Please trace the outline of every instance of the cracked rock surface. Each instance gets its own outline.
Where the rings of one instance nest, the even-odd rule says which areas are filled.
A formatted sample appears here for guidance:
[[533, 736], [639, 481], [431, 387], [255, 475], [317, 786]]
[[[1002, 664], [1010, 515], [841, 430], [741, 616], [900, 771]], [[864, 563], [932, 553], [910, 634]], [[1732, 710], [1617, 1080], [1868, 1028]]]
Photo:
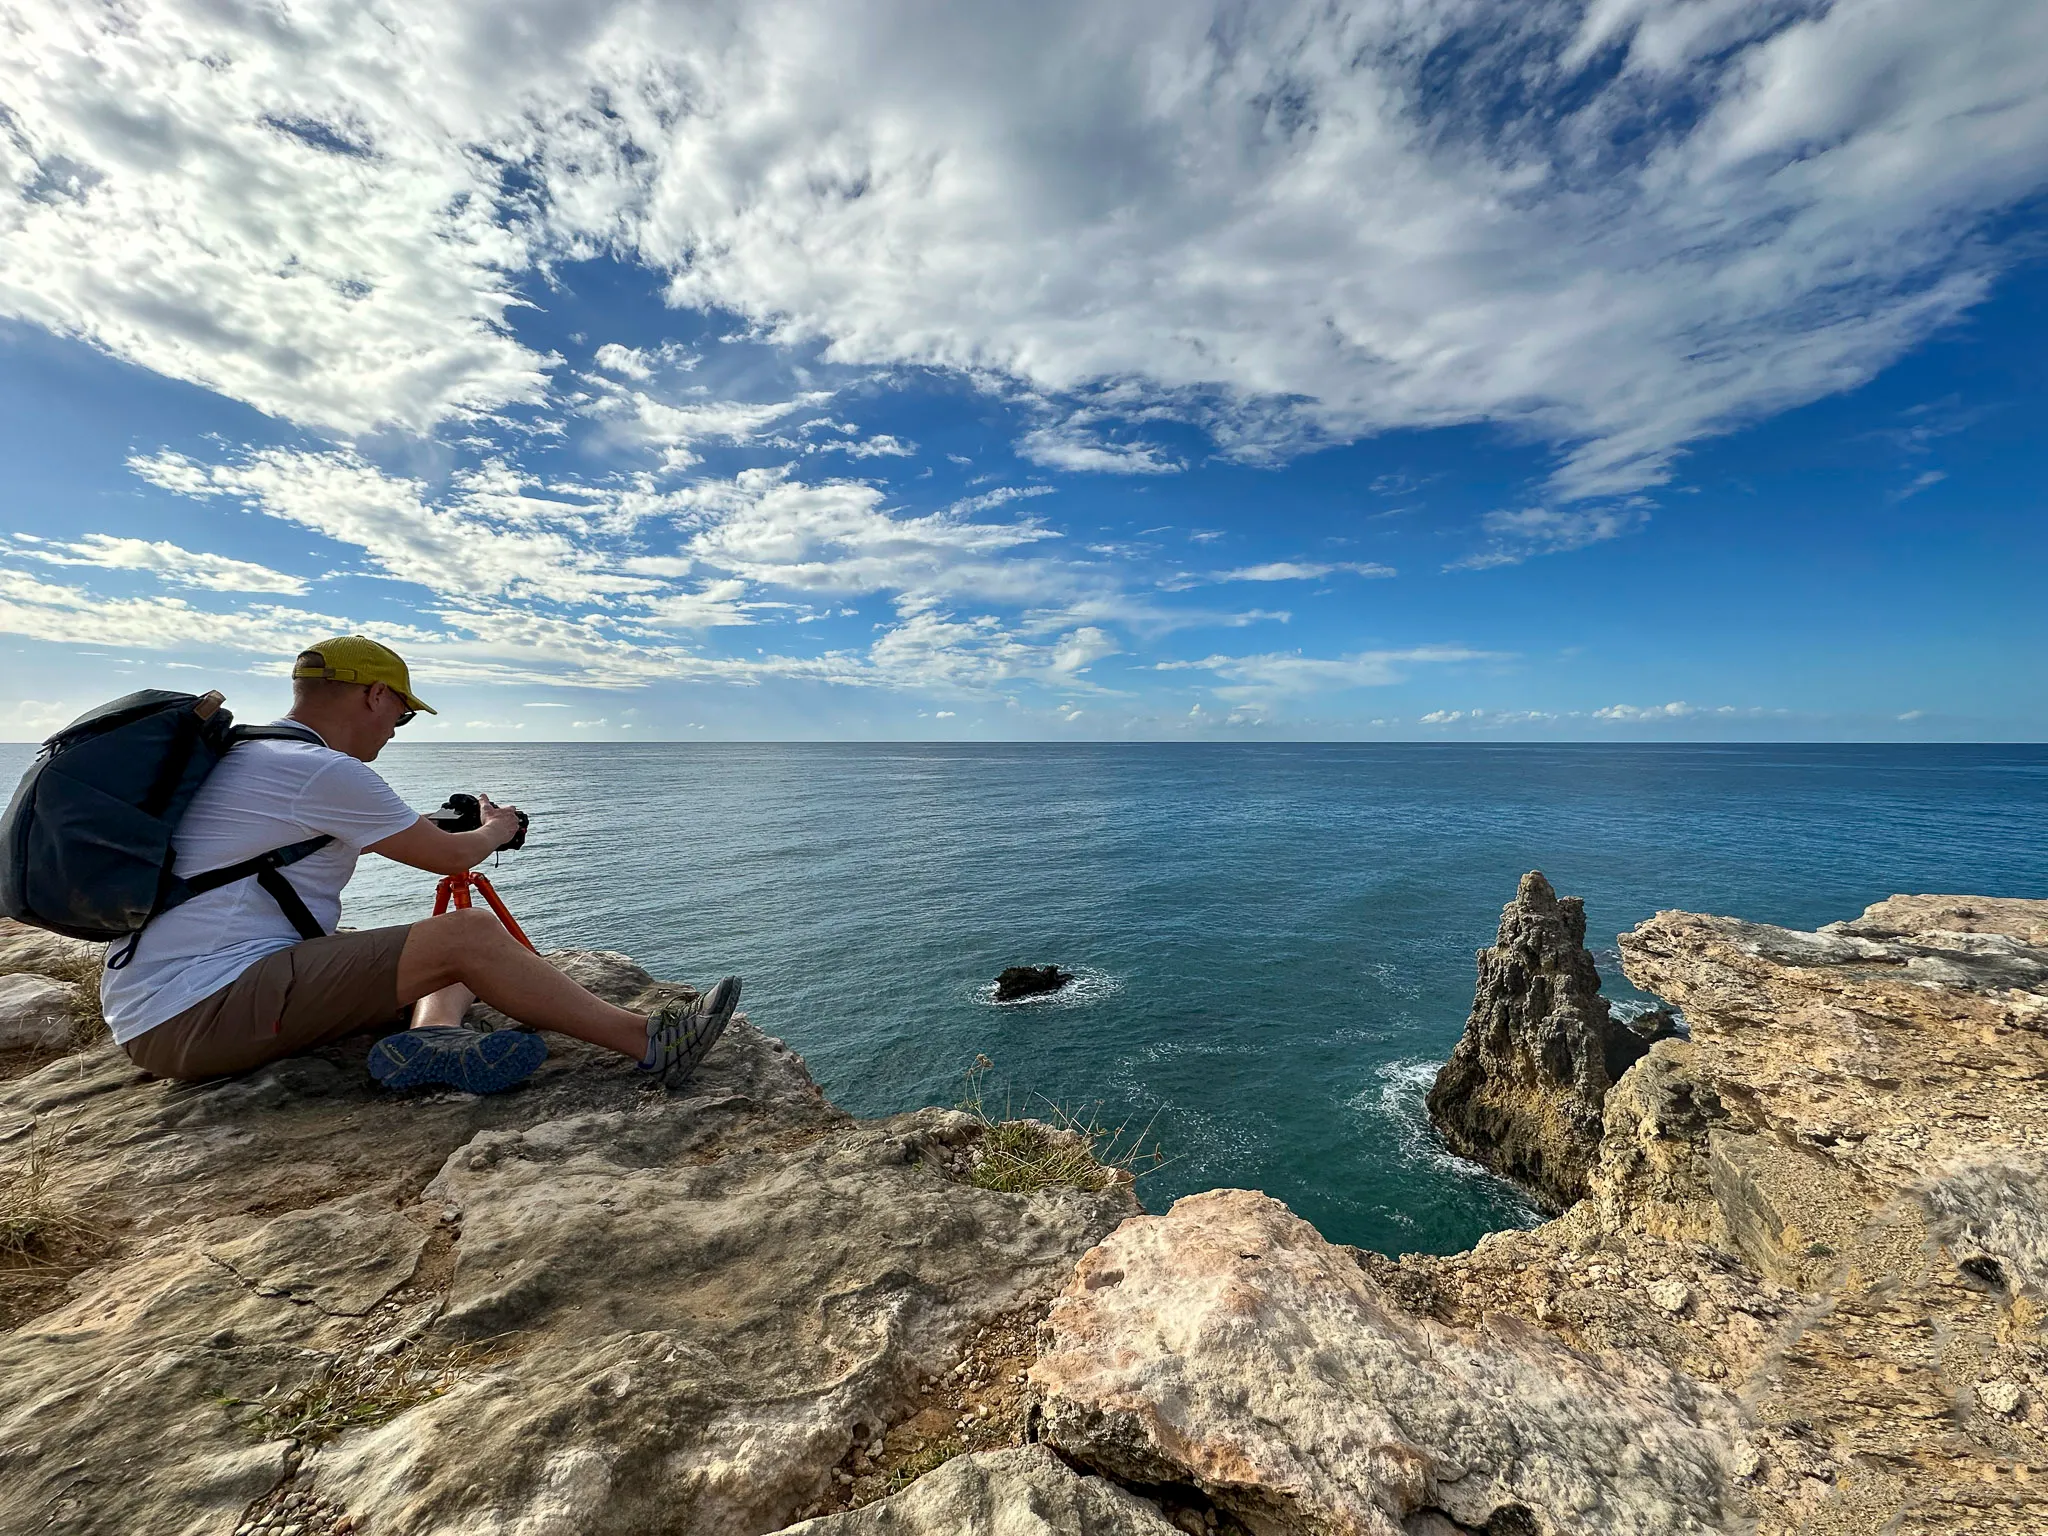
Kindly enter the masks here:
[[[602, 1536], [606, 1533], [754, 1533], [781, 1529], [823, 1497], [836, 1464], [910, 1416], [978, 1329], [1049, 1301], [1087, 1248], [1136, 1207], [1126, 1187], [1008, 1196], [965, 1180], [980, 1123], [947, 1110], [858, 1123], [826, 1101], [797, 1056], [740, 1017], [682, 1093], [650, 1088], [627, 1063], [551, 1035], [553, 1058], [529, 1086], [498, 1096], [385, 1094], [363, 1072], [364, 1037], [236, 1079], [186, 1086], [148, 1079], [105, 1044], [0, 1081], [0, 1179], [42, 1150], [53, 1195], [88, 1213], [103, 1242], [51, 1284], [0, 1289], [12, 1327], [0, 1334], [0, 1530], [225, 1535], [237, 1529]], [[613, 1001], [647, 1009], [688, 990], [655, 981], [622, 956], [577, 951], [552, 958]]]
[[1410, 1518], [1456, 1522], [1452, 1528], [1525, 1528], [1637, 1533], [1718, 1531], [1727, 1528], [1725, 1454], [1742, 1416], [1733, 1397], [1650, 1359], [1591, 1358], [1512, 1318], [1488, 1315], [1463, 1328], [1411, 1315], [1358, 1262], [1276, 1201], [1252, 1191], [1218, 1190], [1181, 1199], [1166, 1216], [1133, 1218], [1084, 1259], [1047, 1321], [1048, 1343], [1031, 1377], [1046, 1394], [1046, 1438], [1086, 1464], [1131, 1483], [1193, 1484], [1250, 1531], [1400, 1536]]
[[[741, 1022], [682, 1096], [649, 1091], [626, 1066], [566, 1044], [530, 1087], [496, 1098], [383, 1096], [363, 1078], [360, 1041], [229, 1082], [185, 1088], [146, 1081], [110, 1048], [0, 1067], [0, 1180], [42, 1160], [55, 1194], [91, 1216], [77, 1250], [33, 1273], [0, 1268], [0, 1530], [330, 1536], [770, 1532], [812, 1515], [806, 1536], [1165, 1536], [1535, 1536], [1722, 1531], [1743, 1536], [2039, 1536], [2048, 1519], [2048, 903], [1914, 895], [1812, 933], [1666, 911], [1620, 939], [1629, 979], [1685, 1010], [1691, 1036], [1648, 1043], [1601, 1093], [1542, 1123], [1545, 1166], [1582, 1168], [1581, 1193], [1558, 1220], [1489, 1235], [1463, 1255], [1387, 1257], [1342, 1247], [1255, 1191], [1207, 1191], [1146, 1217], [1123, 1186], [1014, 1197], [971, 1185], [980, 1122], [945, 1110], [858, 1123], [827, 1103], [793, 1054]], [[1552, 1084], [1596, 1085], [1576, 914], [1525, 883], [1498, 999], [1571, 1046]], [[579, 953], [557, 963], [635, 1007], [678, 994], [617, 956]]]
[[894, 1497], [863, 1508], [798, 1524], [790, 1530], [803, 1536], [1182, 1536], [1182, 1529], [1163, 1518], [1157, 1505], [1101, 1478], [1078, 1473], [1044, 1447], [1032, 1446], [956, 1457]]
[[[1556, 1221], [1490, 1235], [1465, 1254], [1393, 1258], [1336, 1247], [1262, 1194], [1213, 1190], [1125, 1224], [1084, 1260], [1048, 1319], [1036, 1368], [1046, 1436], [1083, 1467], [1147, 1488], [1193, 1487], [1253, 1536], [1723, 1531], [1761, 1536], [2039, 1535], [2048, 1519], [2048, 902], [1899, 896], [1814, 933], [1668, 911], [1620, 938], [1629, 979], [1685, 1010], [1692, 1038], [1657, 1041], [1606, 1092], [1578, 1156], [1586, 1192]], [[1552, 1020], [1563, 987], [1522, 987]]]
[[1725, 1458], [1734, 1479], [1733, 1510], [1764, 1536], [2048, 1532], [2048, 1015], [2048, 902], [1953, 896], [1901, 896], [1811, 933], [1698, 914], [1664, 911], [1619, 939], [1628, 979], [1685, 1010], [1692, 1038], [1657, 1043], [1608, 1093], [1587, 1196], [1564, 1217], [1527, 1232], [1494, 1233], [1464, 1255], [1361, 1260], [1413, 1312], [1466, 1328], [1491, 1315], [1515, 1315], [1596, 1356], [1659, 1361], [1734, 1395], [1745, 1419]]

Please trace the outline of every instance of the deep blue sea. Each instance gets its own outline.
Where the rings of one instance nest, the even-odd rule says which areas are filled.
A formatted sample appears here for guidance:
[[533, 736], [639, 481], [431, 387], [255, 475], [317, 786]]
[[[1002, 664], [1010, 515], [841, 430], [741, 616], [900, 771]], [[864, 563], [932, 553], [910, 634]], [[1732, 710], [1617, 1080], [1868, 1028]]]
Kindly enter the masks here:
[[[1453, 1250], [1532, 1213], [1513, 1192], [1433, 1147], [1421, 1094], [1463, 1026], [1480, 948], [1527, 868], [1586, 900], [1592, 943], [1610, 996], [1635, 998], [1618, 974], [1612, 936], [1669, 906], [1807, 927], [1850, 916], [1895, 891], [2048, 897], [2048, 747], [1373, 745], [649, 745], [394, 745], [376, 766], [422, 809], [454, 790], [483, 790], [533, 813], [529, 848], [504, 857], [493, 878], [539, 945], [623, 949], [656, 973], [702, 983], [738, 971], [753, 1021], [800, 1049], [830, 1096], [861, 1115], [957, 1101], [977, 1054], [996, 1063], [983, 1097], [1039, 1110], [1041, 1097], [1149, 1133], [1169, 1161], [1140, 1185], [1148, 1207], [1215, 1185], [1259, 1187], [1284, 1200], [1332, 1238], [1390, 1252]], [[346, 921], [366, 927], [426, 914], [433, 877], [368, 859], [350, 890]], [[1060, 963], [1082, 980], [1051, 1001], [994, 1006], [992, 977], [1018, 963]], [[30, 749], [0, 755], [10, 783]]]

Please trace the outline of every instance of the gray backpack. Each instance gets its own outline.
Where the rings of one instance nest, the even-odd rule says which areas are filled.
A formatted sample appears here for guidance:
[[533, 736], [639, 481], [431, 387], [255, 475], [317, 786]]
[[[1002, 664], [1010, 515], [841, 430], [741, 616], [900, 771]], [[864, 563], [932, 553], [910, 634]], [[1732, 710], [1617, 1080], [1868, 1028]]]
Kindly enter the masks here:
[[94, 941], [131, 940], [106, 963], [117, 970], [129, 962], [142, 929], [152, 917], [209, 890], [252, 876], [269, 892], [303, 938], [321, 937], [324, 932], [281, 870], [333, 841], [324, 834], [181, 880], [173, 874], [175, 828], [203, 781], [229, 750], [244, 741], [268, 739], [320, 740], [312, 731], [288, 726], [235, 727], [218, 691], [199, 696], [145, 689], [102, 705], [46, 739], [0, 821], [0, 915], [72, 937]]

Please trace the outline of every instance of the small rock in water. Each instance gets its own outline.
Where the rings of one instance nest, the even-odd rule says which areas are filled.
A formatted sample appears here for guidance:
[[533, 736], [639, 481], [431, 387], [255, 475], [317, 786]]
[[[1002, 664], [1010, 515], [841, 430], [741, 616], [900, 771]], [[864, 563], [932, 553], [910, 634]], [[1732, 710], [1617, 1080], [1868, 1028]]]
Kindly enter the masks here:
[[1005, 969], [997, 978], [995, 1001], [1006, 1002], [1057, 991], [1073, 980], [1074, 976], [1055, 965], [1041, 966], [1018, 966]]

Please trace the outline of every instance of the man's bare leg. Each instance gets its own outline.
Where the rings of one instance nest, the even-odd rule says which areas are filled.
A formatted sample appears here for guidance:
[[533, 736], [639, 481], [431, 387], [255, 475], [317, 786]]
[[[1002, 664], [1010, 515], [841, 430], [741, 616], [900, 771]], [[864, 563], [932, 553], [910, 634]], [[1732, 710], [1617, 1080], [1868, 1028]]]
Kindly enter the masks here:
[[647, 1017], [603, 1002], [512, 938], [491, 912], [479, 908], [454, 911], [413, 924], [400, 959], [398, 986], [400, 1004], [411, 1004], [458, 984], [509, 1017], [531, 1027], [564, 1033], [641, 1061], [647, 1050]]
[[410, 1028], [461, 1026], [469, 1006], [476, 1000], [476, 994], [457, 982], [430, 994], [414, 1003]]

